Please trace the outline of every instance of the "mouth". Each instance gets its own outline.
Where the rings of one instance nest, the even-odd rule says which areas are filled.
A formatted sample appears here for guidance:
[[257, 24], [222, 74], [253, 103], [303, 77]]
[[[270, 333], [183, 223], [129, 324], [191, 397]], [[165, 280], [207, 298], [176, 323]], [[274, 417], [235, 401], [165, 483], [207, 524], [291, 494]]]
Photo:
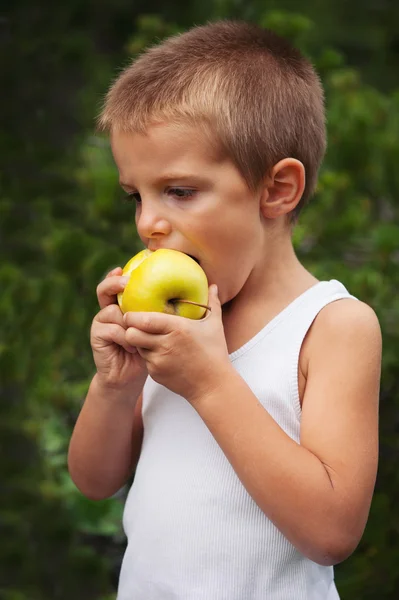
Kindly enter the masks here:
[[[199, 266], [200, 264], [200, 263], [199, 259], [192, 255], [187, 253], [183, 252], [187, 256], [194, 260]], [[152, 251], [150, 252], [153, 252], [157, 250], [156, 248], [154, 249], [150, 249], [150, 248], [148, 249]], [[182, 252], [181, 250], [180, 252]]]
[[199, 260], [194, 256], [189, 254], [186, 255], [188, 256], [194, 260], [197, 264], [200, 264]]

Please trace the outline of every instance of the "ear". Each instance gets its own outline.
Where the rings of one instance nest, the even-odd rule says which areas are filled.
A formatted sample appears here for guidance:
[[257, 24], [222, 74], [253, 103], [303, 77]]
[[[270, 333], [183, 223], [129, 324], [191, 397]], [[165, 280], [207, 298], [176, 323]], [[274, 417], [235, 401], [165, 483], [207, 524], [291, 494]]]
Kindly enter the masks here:
[[287, 158], [280, 161], [272, 168], [271, 172], [265, 180], [261, 198], [260, 210], [264, 217], [268, 219], [275, 219], [280, 216], [290, 213], [297, 205], [302, 197], [305, 186], [305, 170], [304, 166], [299, 160], [292, 158]]

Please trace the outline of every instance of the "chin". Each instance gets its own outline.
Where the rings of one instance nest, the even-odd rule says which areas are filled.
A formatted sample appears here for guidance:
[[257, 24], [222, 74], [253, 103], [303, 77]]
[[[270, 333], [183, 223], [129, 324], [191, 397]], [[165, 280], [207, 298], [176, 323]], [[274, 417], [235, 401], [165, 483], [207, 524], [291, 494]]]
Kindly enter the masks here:
[[222, 291], [220, 295], [221, 304], [226, 308], [230, 307], [233, 303], [234, 301], [238, 299], [238, 298], [242, 292], [244, 287], [245, 287], [245, 284], [240, 287], [238, 287], [226, 291]]
[[227, 294], [224, 292], [219, 290], [219, 299], [222, 307], [225, 308], [229, 308], [233, 302], [237, 295], [233, 294]]

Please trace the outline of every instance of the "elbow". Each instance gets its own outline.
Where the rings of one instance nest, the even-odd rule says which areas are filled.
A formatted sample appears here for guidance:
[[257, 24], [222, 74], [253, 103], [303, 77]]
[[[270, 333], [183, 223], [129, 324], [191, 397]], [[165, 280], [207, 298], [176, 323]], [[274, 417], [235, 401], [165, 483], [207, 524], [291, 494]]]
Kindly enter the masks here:
[[68, 469], [71, 480], [80, 493], [88, 499], [94, 501], [99, 501], [107, 499], [113, 496], [118, 490], [108, 489], [101, 483], [97, 481], [91, 481], [77, 470], [76, 470], [68, 464]]
[[76, 487], [83, 496], [92, 501], [99, 501], [107, 499], [112, 497], [115, 493], [115, 491], [109, 491], [102, 488], [91, 485], [86, 482], [77, 482], [71, 475], [71, 479]]
[[87, 489], [82, 486], [78, 486], [75, 482], [76, 488], [89, 500], [94, 501], [98, 501], [105, 500], [109, 498], [114, 494], [111, 493], [106, 493], [102, 490], [98, 490], [87, 488]]
[[343, 534], [341, 535], [329, 540], [323, 540], [316, 551], [312, 552], [313, 556], [309, 556], [310, 559], [322, 566], [334, 566], [344, 561], [351, 556], [351, 555], [355, 550], [359, 542], [359, 538], [354, 538]]

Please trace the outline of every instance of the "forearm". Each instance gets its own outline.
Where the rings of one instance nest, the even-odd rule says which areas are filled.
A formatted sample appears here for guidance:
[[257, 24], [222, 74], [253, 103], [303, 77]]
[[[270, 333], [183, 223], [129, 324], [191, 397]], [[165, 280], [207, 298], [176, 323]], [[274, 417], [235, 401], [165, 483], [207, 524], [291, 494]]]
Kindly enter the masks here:
[[340, 535], [348, 536], [350, 528], [345, 517], [343, 494], [333, 488], [328, 472], [320, 459], [304, 447], [298, 444], [286, 434], [263, 407], [242, 378], [234, 371], [220, 378], [222, 382], [217, 390], [198, 400], [193, 404], [225, 454], [246, 489], [261, 509], [287, 538], [305, 555], [320, 564], [333, 564], [342, 560], [341, 548], [346, 547], [347, 539], [341, 544]]
[[132, 436], [134, 408], [141, 390], [115, 390], [103, 389], [94, 375], [84, 403], [75, 426], [70, 443], [68, 457], [68, 465], [71, 478], [83, 494], [92, 499], [102, 499], [110, 496], [121, 488], [132, 472]]

